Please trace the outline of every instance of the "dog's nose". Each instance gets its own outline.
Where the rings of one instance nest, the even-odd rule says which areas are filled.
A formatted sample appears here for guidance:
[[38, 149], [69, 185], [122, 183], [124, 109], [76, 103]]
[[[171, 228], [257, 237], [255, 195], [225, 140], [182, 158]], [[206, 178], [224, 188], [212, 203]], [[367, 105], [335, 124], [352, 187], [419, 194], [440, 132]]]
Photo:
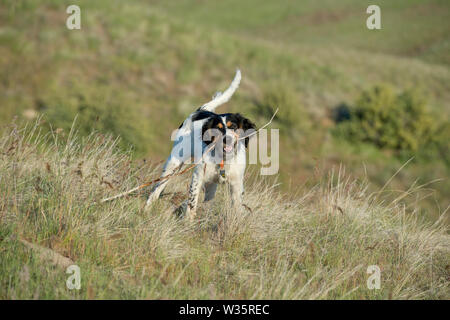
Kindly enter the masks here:
[[232, 144], [233, 142], [233, 138], [234, 140], [233, 136], [226, 134], [225, 136], [224, 134], [223, 140], [223, 144], [227, 145], [228, 144]]

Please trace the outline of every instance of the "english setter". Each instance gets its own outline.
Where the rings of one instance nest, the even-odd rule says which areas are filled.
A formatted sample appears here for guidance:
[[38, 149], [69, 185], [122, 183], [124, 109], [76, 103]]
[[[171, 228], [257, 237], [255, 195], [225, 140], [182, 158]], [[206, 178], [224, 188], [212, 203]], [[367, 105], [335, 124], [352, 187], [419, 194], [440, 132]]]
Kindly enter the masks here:
[[[241, 78], [241, 72], [237, 69], [235, 77], [230, 86], [224, 93], [216, 93], [212, 100], [199, 108], [184, 121], [176, 132], [173, 147], [170, 155], [163, 166], [162, 177], [172, 174], [184, 164], [194, 159], [195, 166], [190, 185], [188, 200], [184, 202], [180, 208], [190, 220], [194, 219], [200, 192], [203, 188], [205, 192], [204, 202], [214, 198], [218, 184], [228, 182], [233, 206], [237, 208], [242, 204], [242, 197], [244, 190], [243, 182], [246, 163], [246, 150], [249, 141], [248, 134], [255, 130], [255, 125], [249, 120], [238, 113], [230, 113], [218, 114], [214, 113], [215, 109], [229, 100], [239, 85]], [[147, 201], [146, 207], [150, 206], [155, 200], [159, 198], [169, 180], [163, 180], [155, 185]]]

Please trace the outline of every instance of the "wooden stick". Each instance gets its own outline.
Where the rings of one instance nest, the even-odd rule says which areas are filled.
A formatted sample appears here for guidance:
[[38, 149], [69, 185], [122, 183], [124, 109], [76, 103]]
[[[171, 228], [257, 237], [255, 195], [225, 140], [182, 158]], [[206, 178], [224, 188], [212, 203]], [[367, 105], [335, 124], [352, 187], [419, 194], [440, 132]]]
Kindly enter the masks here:
[[262, 127], [258, 129], [258, 130], [251, 133], [250, 134], [239, 138], [238, 140], [240, 140], [248, 138], [256, 134], [261, 130], [268, 126], [273, 120], [279, 109], [277, 108], [269, 122], [267, 123]]
[[[138, 186], [132, 189], [109, 198], [102, 199], [100, 202], [101, 203], [107, 202], [127, 195], [131, 193], [158, 182], [164, 181], [174, 176], [178, 176], [183, 174], [194, 168], [197, 164], [197, 163], [192, 164], [192, 165], [180, 172], [175, 173], [176, 169], [170, 174], [156, 179]], [[216, 144], [218, 142], [213, 142], [210, 147], [204, 152], [200, 161], [201, 162], [206, 154], [210, 152]], [[182, 163], [181, 165], [176, 168], [180, 169], [184, 163]]]

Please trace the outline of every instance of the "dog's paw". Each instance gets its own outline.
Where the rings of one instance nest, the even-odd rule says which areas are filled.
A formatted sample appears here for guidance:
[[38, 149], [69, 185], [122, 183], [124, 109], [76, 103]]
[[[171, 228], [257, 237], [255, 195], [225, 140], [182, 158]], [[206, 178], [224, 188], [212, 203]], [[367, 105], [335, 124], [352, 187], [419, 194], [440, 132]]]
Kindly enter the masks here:
[[196, 215], [196, 210], [192, 210], [188, 205], [188, 203], [189, 202], [185, 201], [174, 211], [175, 215], [180, 218], [183, 217], [187, 218], [189, 221], [193, 221]]
[[187, 202], [182, 204], [184, 205], [183, 208], [185, 213], [185, 217], [190, 221], [192, 221], [194, 220], [196, 215], [196, 211], [195, 209], [191, 209]]
[[174, 210], [174, 214], [175, 214], [177, 218], [181, 218], [185, 216], [187, 208], [187, 202], [184, 202]]
[[145, 205], [144, 206], [144, 211], [147, 212], [149, 211], [152, 206], [152, 203], [154, 202], [147, 200]]
[[148, 198], [146, 202], [146, 203], [145, 207], [147, 208], [151, 206], [159, 197], [154, 193], [151, 193]]
[[188, 205], [186, 211], [185, 216], [188, 220], [192, 222], [193, 221], [194, 221], [196, 214], [196, 210], [190, 209]]

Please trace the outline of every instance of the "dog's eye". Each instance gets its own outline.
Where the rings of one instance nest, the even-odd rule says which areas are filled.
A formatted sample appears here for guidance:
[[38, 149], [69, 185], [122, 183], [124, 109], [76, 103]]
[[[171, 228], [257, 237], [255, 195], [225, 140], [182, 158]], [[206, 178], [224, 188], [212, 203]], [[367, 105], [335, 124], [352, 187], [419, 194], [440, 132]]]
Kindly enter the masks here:
[[226, 125], [227, 125], [228, 128], [232, 129], [236, 129], [237, 127], [237, 125], [236, 124], [231, 122], [232, 121], [227, 121]]

